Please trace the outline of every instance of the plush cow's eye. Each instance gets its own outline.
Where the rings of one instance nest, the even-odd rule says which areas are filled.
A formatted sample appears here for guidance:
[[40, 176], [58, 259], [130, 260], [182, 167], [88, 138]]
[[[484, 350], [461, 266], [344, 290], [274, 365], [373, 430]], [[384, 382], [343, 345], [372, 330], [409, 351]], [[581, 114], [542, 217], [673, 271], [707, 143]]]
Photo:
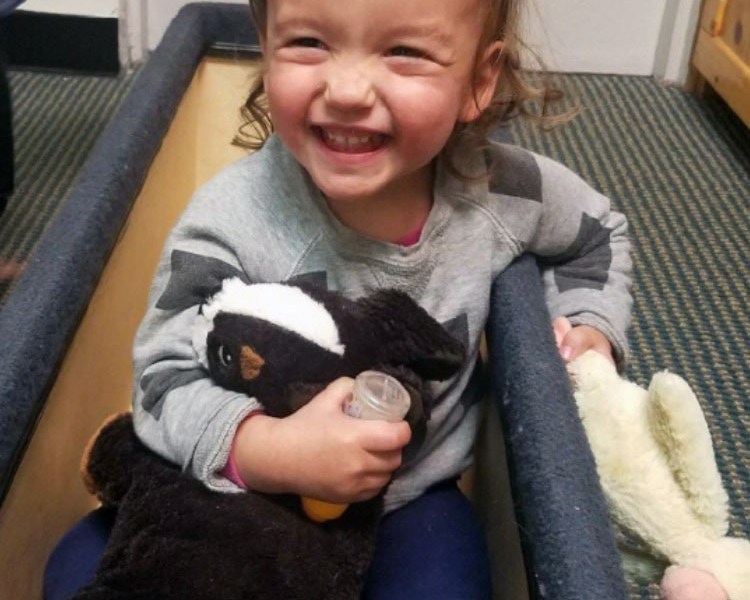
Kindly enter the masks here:
[[233, 355], [231, 351], [224, 345], [220, 345], [217, 349], [216, 353], [218, 358], [221, 365], [228, 368], [235, 364], [235, 360]]

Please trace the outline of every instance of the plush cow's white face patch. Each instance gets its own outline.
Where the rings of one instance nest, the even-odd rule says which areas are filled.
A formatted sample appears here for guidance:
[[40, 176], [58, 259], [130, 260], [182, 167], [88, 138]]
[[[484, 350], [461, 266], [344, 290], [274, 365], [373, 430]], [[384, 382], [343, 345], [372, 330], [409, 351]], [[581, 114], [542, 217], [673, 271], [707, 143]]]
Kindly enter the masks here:
[[210, 299], [202, 308], [203, 320], [199, 319], [193, 337], [193, 344], [200, 362], [206, 365], [205, 348], [207, 333], [212, 330], [214, 317], [220, 312], [224, 312], [247, 315], [264, 320], [294, 332], [324, 349], [342, 356], [346, 347], [340, 342], [338, 329], [332, 317], [322, 304], [314, 300], [297, 287], [274, 283], [246, 284], [236, 277], [224, 281], [221, 290]]

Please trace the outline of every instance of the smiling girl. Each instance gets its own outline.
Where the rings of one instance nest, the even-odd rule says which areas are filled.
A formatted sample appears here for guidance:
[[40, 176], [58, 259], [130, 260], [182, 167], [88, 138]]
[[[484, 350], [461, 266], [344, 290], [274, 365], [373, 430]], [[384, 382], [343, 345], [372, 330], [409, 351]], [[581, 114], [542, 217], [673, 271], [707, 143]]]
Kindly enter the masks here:
[[[479, 342], [489, 310], [492, 279], [523, 252], [534, 253], [542, 264], [546, 295], [563, 357], [568, 360], [593, 347], [615, 361], [624, 361], [631, 300], [628, 290], [630, 263], [625, 217], [610, 210], [610, 202], [561, 165], [518, 148], [486, 141], [487, 130], [532, 97], [520, 78], [516, 35], [518, 0], [250, 0], [263, 51], [263, 70], [244, 107], [260, 137], [250, 142], [258, 151], [229, 167], [199, 191], [169, 237], [153, 285], [150, 305], [134, 345], [134, 411], [137, 434], [157, 453], [178, 464], [213, 490], [293, 493], [332, 502], [355, 502], [375, 496], [388, 484], [374, 561], [363, 596], [387, 599], [478, 599], [490, 596], [490, 576], [483, 534], [470, 506], [456, 486], [457, 477], [469, 466], [480, 416]], [[454, 379], [434, 385], [435, 405], [425, 436], [412, 440], [408, 424], [356, 420], [341, 411], [353, 381], [340, 378], [296, 413], [281, 420], [263, 414], [258, 400], [214, 386], [192, 352], [190, 331], [201, 301], [191, 292], [205, 285], [205, 268], [241, 273], [250, 282], [273, 282], [302, 277], [355, 298], [383, 287], [402, 288], [465, 345], [468, 359]]]

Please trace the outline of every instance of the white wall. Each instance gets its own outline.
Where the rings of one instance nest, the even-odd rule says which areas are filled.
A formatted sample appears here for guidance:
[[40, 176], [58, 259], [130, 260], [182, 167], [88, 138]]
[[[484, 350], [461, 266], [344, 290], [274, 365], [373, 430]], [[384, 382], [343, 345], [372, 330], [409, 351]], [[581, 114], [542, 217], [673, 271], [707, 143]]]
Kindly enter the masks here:
[[701, 0], [668, 0], [668, 4], [663, 22], [655, 59], [654, 74], [658, 79], [671, 82], [686, 83], [689, 74], [690, 58], [699, 22], [701, 4]]
[[80, 15], [102, 17], [117, 17], [119, 14], [119, 0], [27, 0], [20, 8], [24, 10], [53, 13]]
[[[651, 74], [666, 0], [527, 0], [526, 29], [524, 36], [531, 46], [544, 57], [550, 68], [565, 71], [607, 72], [635, 74]], [[171, 19], [188, 0], [146, 0], [148, 9], [148, 46], [150, 50], [156, 47]], [[247, 0], [227, 0], [231, 2], [247, 5]]]
[[[680, 83], [686, 79], [700, 0], [526, 0], [526, 13], [524, 23], [524, 39], [543, 59], [548, 68], [556, 71], [650, 75]], [[123, 37], [128, 46], [127, 56], [136, 61], [157, 46], [170, 21], [188, 0], [119, 0], [122, 19], [127, 20]], [[66, 6], [96, 5], [100, 12], [106, 6], [111, 10], [118, 0], [78, 0], [65, 2]], [[63, 4], [58, 0], [29, 0], [29, 4]], [[247, 5], [247, 0], [205, 0], [215, 2], [226, 1]]]
[[527, 4], [525, 41], [540, 55], [550, 69], [560, 71], [646, 75], [652, 74], [666, 0], [530, 0]]

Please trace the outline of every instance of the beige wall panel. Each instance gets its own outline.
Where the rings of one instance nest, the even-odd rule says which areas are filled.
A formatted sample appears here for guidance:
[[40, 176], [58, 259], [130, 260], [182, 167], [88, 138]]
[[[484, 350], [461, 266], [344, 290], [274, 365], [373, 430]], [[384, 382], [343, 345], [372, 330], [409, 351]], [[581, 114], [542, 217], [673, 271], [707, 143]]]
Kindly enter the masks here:
[[[66, 355], [27, 450], [0, 512], [0, 587], [2, 598], [41, 599], [42, 572], [49, 552], [66, 529], [95, 505], [95, 500], [86, 493], [79, 476], [79, 462], [85, 444], [107, 415], [129, 408], [131, 384], [131, 349], [133, 336], [144, 311], [148, 289], [164, 238], [193, 192], [197, 181], [237, 157], [240, 151], [226, 143], [236, 125], [236, 106], [233, 119], [224, 114], [225, 106], [247, 80], [248, 64], [207, 59], [198, 69], [165, 138]], [[212, 153], [210, 169], [196, 164], [208, 148]], [[217, 105], [221, 109], [215, 124], [211, 125]], [[198, 152], [199, 137], [204, 152]]]

